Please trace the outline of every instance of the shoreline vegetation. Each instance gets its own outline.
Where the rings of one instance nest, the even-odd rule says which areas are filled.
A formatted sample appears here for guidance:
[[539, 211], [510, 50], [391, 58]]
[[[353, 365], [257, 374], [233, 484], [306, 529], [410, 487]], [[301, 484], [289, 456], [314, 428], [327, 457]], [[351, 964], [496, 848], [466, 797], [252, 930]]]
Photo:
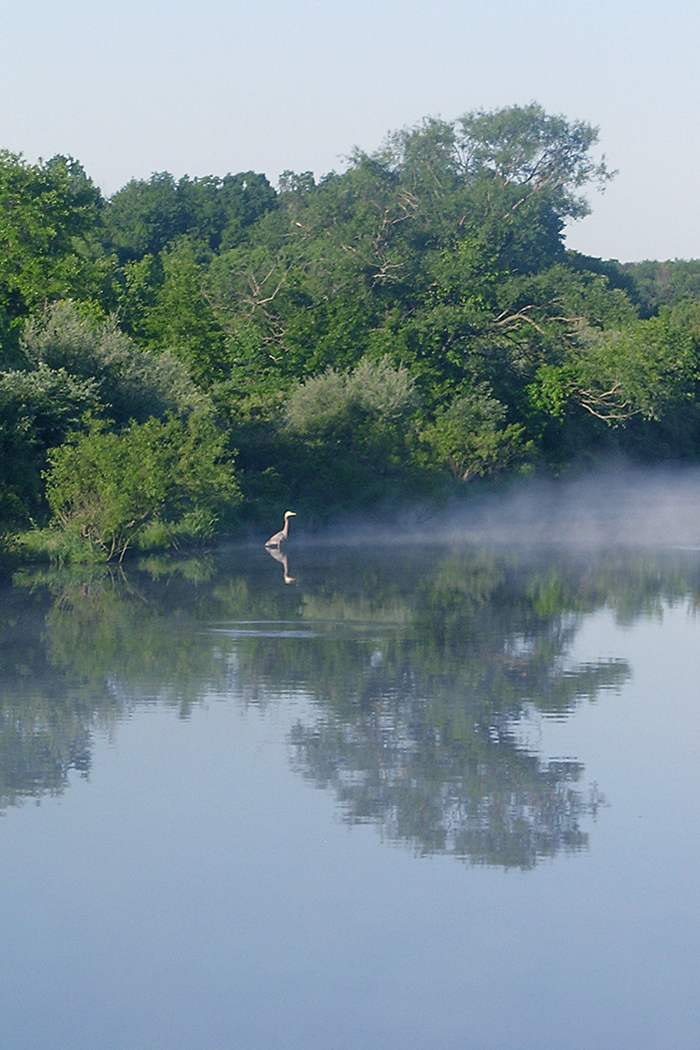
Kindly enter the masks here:
[[697, 463], [700, 456], [700, 260], [619, 264], [565, 249], [565, 227], [591, 210], [585, 192], [603, 188], [614, 175], [595, 154], [599, 132], [588, 124], [548, 114], [535, 103], [443, 121], [432, 119], [391, 135], [374, 155], [355, 150], [341, 174], [283, 173], [277, 189], [256, 172], [175, 180], [168, 172], [132, 182], [106, 200], [78, 162], [62, 155], [36, 164], [0, 151], [0, 551], [5, 559], [120, 560], [131, 551], [184, 547], [275, 528], [289, 506], [309, 528], [420, 505], [435, 508], [513, 479], [561, 476], [614, 458], [636, 464]]

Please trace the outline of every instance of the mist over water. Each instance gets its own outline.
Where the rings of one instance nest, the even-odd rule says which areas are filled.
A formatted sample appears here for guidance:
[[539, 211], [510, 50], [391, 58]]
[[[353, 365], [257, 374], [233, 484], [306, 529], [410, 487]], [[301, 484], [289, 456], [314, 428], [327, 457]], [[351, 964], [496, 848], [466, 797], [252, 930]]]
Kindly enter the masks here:
[[635, 467], [624, 465], [559, 479], [521, 479], [506, 487], [466, 489], [464, 497], [437, 511], [422, 507], [399, 516], [392, 526], [362, 523], [335, 527], [322, 538], [327, 542], [380, 543], [384, 542], [480, 544], [591, 547], [629, 546], [700, 547], [700, 467]]

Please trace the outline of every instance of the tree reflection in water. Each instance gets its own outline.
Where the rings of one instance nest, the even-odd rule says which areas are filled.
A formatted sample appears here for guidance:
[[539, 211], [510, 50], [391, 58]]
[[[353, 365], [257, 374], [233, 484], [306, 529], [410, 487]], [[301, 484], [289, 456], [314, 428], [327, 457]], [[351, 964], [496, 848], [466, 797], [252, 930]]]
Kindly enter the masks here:
[[698, 556], [678, 553], [536, 554], [481, 550], [318, 550], [301, 549], [282, 575], [263, 551], [241, 550], [188, 560], [146, 558], [123, 571], [81, 568], [23, 571], [4, 593], [0, 618], [0, 801], [4, 806], [64, 790], [70, 770], [89, 773], [94, 731], [110, 730], [138, 705], [158, 702], [171, 705], [183, 718], [203, 696], [216, 694], [254, 703], [279, 702], [294, 689], [313, 701], [291, 733], [294, 768], [316, 785], [334, 790], [346, 821], [375, 823], [389, 840], [408, 844], [419, 853], [448, 852], [476, 863], [529, 868], [541, 858], [586, 847], [583, 818], [595, 813], [601, 797], [582, 787], [584, 769], [577, 760], [546, 761], [518, 743], [517, 724], [529, 710], [564, 718], [578, 702], [619, 688], [631, 671], [619, 659], [571, 668], [566, 658], [583, 617], [607, 605], [623, 621], [662, 611], [664, 604], [700, 595]]
[[587, 836], [580, 826], [582, 815], [595, 812], [600, 801], [595, 791], [584, 794], [575, 787], [584, 772], [580, 763], [570, 759], [546, 763], [517, 744], [514, 725], [528, 705], [549, 713], [565, 714], [582, 697], [594, 698], [604, 689], [618, 688], [630, 673], [623, 661], [609, 661], [567, 670], [564, 661], [584, 608], [595, 608], [598, 601], [575, 586], [576, 580], [542, 563], [518, 564], [517, 560], [482, 551], [439, 558], [430, 572], [420, 573], [413, 596], [412, 617], [406, 629], [375, 647], [362, 666], [356, 667], [345, 692], [316, 686], [320, 713], [314, 725], [297, 724], [292, 733], [297, 769], [318, 785], [334, 789], [348, 822], [376, 822], [389, 840], [410, 843], [418, 853], [452, 853], [476, 863], [529, 868], [540, 858], [586, 847]]

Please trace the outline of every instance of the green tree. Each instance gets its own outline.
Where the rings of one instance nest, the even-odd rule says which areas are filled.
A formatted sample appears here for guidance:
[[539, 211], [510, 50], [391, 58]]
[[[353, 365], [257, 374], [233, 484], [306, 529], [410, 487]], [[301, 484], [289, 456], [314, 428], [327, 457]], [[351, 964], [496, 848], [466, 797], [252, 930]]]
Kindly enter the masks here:
[[580, 190], [588, 183], [605, 184], [610, 174], [590, 157], [597, 138], [596, 128], [545, 114], [538, 106], [469, 114], [454, 123], [431, 120], [394, 136], [372, 157], [357, 150], [346, 173], [328, 175], [317, 184], [290, 175], [282, 181], [278, 209], [257, 223], [243, 252], [212, 264], [212, 301], [232, 330], [253, 323], [266, 367], [297, 379], [326, 368], [347, 369], [376, 346], [410, 368], [426, 397], [442, 402], [449, 387], [467, 379], [494, 383], [494, 375], [483, 372], [486, 358], [495, 373], [509, 368], [509, 358], [531, 356], [533, 372], [541, 361], [540, 344], [565, 329], [559, 297], [526, 281], [556, 264], [565, 268], [564, 222], [587, 211]]
[[330, 369], [293, 387], [286, 405], [284, 435], [289, 443], [289, 459], [283, 471], [293, 499], [324, 517], [333, 504], [347, 508], [371, 502], [403, 484], [410, 488], [417, 472], [413, 454], [416, 443], [416, 414], [418, 403], [414, 384], [406, 368], [395, 369], [386, 358], [375, 363], [364, 358], [350, 373], [343, 374]]
[[639, 305], [642, 317], [647, 318], [658, 313], [661, 307], [672, 307], [683, 300], [700, 300], [700, 260], [653, 261], [649, 260], [638, 263], [626, 263], [622, 269], [631, 281], [634, 299]]
[[228, 366], [224, 331], [208, 299], [205, 288], [206, 268], [197, 258], [194, 243], [188, 238], [182, 238], [160, 254], [159, 261], [163, 276], [154, 290], [152, 305], [144, 310], [140, 323], [146, 346], [157, 351], [168, 351], [184, 361], [195, 377], [207, 384], [226, 375]]
[[212, 176], [192, 179], [185, 176], [177, 182], [168, 172], [156, 173], [148, 180], [132, 180], [112, 197], [105, 208], [104, 220], [109, 246], [115, 248], [121, 263], [138, 260], [148, 254], [156, 256], [181, 236], [188, 235], [210, 250], [217, 250], [222, 243], [227, 247], [233, 247], [245, 234], [246, 229], [262, 215], [276, 206], [276, 195], [265, 176], [248, 171], [234, 175], [228, 174], [222, 179]]
[[79, 289], [84, 294], [91, 262], [88, 254], [80, 251], [79, 238], [96, 226], [102, 202], [99, 190], [86, 175], [80, 164], [71, 158], [59, 156], [32, 165], [16, 154], [0, 150], [0, 338], [6, 358], [15, 354], [23, 320], [31, 309], [47, 300], [72, 294]]
[[[612, 425], [620, 425], [636, 416], [649, 420], [658, 420], [679, 404], [694, 399], [698, 378], [698, 353], [700, 328], [686, 309], [679, 315], [666, 311], [661, 315], [607, 330], [583, 329], [579, 337], [569, 348], [561, 367], [544, 367], [538, 370], [536, 383], [531, 389], [531, 396], [553, 415], [561, 415], [570, 398], [592, 415]], [[693, 312], [700, 318], [700, 307]]]

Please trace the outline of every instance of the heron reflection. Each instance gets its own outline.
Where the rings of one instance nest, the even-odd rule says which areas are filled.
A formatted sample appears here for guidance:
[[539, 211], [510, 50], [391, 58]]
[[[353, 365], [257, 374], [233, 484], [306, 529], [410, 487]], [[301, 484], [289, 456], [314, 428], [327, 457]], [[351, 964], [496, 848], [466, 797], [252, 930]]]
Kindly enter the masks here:
[[271, 547], [266, 545], [266, 549], [267, 551], [273, 559], [281, 564], [283, 568], [283, 576], [285, 584], [290, 584], [296, 582], [296, 579], [289, 574], [287, 554], [281, 551], [279, 548]]

